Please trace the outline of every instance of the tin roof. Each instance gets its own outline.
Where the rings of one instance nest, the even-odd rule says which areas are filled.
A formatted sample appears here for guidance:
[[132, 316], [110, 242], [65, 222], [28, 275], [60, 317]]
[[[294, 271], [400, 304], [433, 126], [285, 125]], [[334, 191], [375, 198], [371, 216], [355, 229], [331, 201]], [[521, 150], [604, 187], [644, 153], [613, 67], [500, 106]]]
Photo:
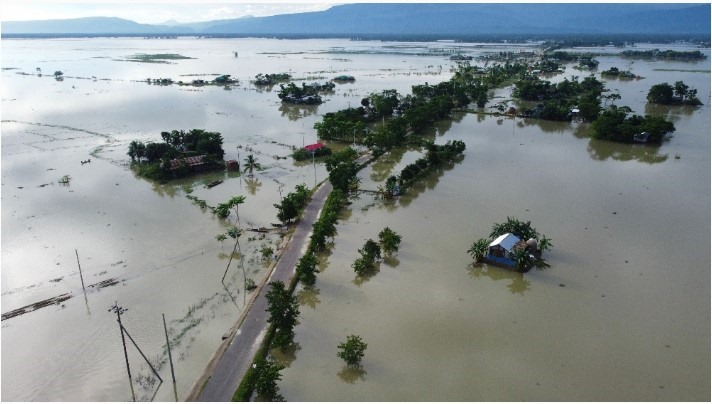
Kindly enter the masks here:
[[520, 239], [513, 234], [509, 233], [504, 233], [506, 234], [501, 235], [494, 240], [490, 243], [489, 247], [491, 247], [499, 245], [508, 251], [511, 251], [512, 249]]
[[306, 149], [308, 151], [312, 151], [325, 147], [325, 144], [321, 143], [316, 143], [314, 144], [307, 145], [303, 148]]
[[203, 155], [199, 155], [201, 156], [196, 156], [188, 157], [181, 159], [174, 159], [170, 161], [171, 167], [171, 169], [175, 169], [179, 167], [184, 160], [188, 166], [195, 166], [203, 164], [204, 162], [203, 160], [205, 156]]

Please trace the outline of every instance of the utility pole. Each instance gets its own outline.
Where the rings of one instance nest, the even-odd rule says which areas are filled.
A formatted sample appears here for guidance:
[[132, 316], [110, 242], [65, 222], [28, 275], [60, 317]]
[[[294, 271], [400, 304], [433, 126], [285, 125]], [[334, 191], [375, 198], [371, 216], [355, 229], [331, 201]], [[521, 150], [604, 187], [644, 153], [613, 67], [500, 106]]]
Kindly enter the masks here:
[[165, 314], [162, 313], [163, 322], [165, 335], [166, 339], [166, 343], [168, 354], [170, 364], [173, 383], [174, 393], [176, 402], [178, 402], [177, 388], [176, 384], [176, 380], [172, 358], [171, 350], [165, 318]]
[[135, 403], [136, 399], [135, 392], [134, 390], [128, 357], [127, 352], [124, 334], [124, 329], [121, 322], [121, 314], [128, 310], [118, 306], [117, 302], [115, 302], [115, 305], [109, 308], [109, 311], [114, 311], [117, 315], [117, 320], [119, 324], [126, 364], [128, 376], [130, 384], [132, 396], [132, 399]]

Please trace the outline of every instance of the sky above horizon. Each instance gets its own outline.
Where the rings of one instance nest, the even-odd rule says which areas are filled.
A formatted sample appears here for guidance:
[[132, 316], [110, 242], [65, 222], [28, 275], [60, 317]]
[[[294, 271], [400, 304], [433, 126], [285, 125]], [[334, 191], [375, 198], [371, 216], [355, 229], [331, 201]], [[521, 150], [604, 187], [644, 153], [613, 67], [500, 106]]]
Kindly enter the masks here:
[[276, 2], [247, 2], [214, 0], [208, 3], [172, 1], [168, 2], [155, 1], [125, 1], [121, 3], [96, 0], [67, 2], [24, 0], [3, 0], [0, 4], [0, 21], [19, 21], [78, 18], [87, 17], [117, 17], [145, 24], [158, 24], [170, 21], [184, 23], [236, 18], [251, 16], [257, 17], [293, 13], [323, 11], [339, 3], [323, 0], [317, 3], [291, 2], [287, 0]]

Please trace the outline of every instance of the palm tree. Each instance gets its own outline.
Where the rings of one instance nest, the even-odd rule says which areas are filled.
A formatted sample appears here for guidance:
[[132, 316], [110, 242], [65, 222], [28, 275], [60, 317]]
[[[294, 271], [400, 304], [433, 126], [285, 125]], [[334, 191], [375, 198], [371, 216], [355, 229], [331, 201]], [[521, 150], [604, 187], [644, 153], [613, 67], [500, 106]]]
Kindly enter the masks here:
[[249, 154], [245, 160], [245, 168], [244, 172], [249, 170], [249, 176], [252, 177], [253, 175], [253, 171], [255, 168], [259, 169], [260, 167], [253, 155], [254, 154]]

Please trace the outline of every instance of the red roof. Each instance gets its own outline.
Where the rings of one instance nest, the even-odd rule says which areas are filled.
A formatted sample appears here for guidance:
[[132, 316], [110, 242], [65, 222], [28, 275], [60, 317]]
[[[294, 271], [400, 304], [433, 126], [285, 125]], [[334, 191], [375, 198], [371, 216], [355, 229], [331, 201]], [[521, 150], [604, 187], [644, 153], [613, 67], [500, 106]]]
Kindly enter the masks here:
[[311, 144], [304, 147], [307, 151], [314, 151], [326, 146], [322, 143], [314, 143], [316, 144]]

